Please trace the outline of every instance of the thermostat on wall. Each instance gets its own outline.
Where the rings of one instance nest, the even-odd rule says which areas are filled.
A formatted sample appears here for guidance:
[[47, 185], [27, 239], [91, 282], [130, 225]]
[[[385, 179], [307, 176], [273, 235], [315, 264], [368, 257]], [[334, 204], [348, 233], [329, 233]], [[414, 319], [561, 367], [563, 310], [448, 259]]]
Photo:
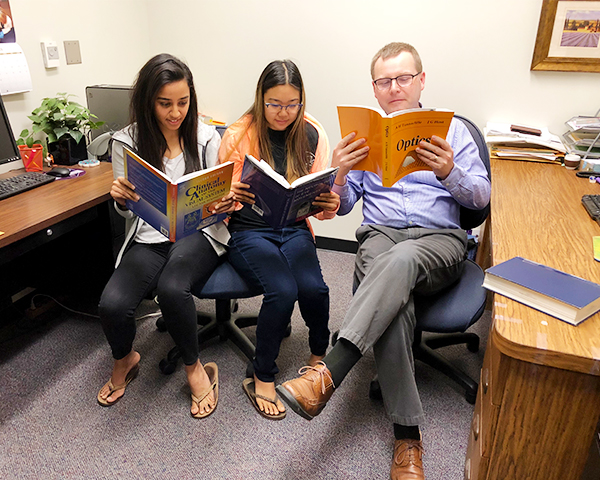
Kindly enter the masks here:
[[58, 48], [56, 42], [47, 41], [49, 42], [41, 42], [41, 47], [45, 68], [55, 68], [59, 66], [59, 57]]

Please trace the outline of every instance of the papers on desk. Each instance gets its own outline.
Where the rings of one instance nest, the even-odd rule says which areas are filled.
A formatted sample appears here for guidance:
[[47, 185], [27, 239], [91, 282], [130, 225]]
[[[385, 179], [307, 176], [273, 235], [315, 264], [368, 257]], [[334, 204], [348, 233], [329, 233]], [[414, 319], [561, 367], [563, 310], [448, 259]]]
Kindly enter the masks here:
[[598, 132], [590, 133], [571, 131], [565, 133], [564, 136], [565, 139], [569, 139], [572, 143], [578, 146], [600, 146], [600, 141], [597, 140], [600, 134], [600, 129]]
[[600, 117], [586, 116], [577, 116], [572, 118], [565, 122], [571, 131], [576, 131], [584, 133], [596, 133], [600, 132]]
[[600, 159], [600, 136], [597, 134], [589, 134], [574, 132], [564, 132], [563, 136], [565, 145], [569, 153], [576, 154], [583, 158], [592, 159]]
[[538, 128], [540, 135], [529, 134], [511, 130], [511, 124], [502, 123], [488, 122], [484, 131], [486, 141], [490, 148], [492, 158], [515, 160], [522, 160], [555, 163], [562, 163], [566, 149], [559, 137], [549, 132], [547, 128]]
[[565, 122], [569, 130], [563, 134], [563, 139], [568, 152], [574, 154], [576, 154], [586, 159], [600, 159], [600, 117], [575, 116]]
[[560, 163], [563, 157], [554, 151], [541, 149], [524, 149], [519, 147], [503, 146], [491, 146], [490, 150], [492, 155], [497, 158], [512, 160], [527, 160], [554, 163]]

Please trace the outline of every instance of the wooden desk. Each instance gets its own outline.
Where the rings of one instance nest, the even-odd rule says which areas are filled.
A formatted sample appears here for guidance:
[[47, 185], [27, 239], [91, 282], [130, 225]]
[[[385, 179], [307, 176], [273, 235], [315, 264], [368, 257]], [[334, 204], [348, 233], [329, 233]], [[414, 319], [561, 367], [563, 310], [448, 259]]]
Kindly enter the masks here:
[[[109, 213], [110, 190], [113, 178], [111, 163], [101, 162], [100, 166], [88, 169], [84, 176], [56, 181], [0, 201], [0, 231], [5, 232], [0, 237], [0, 267], [82, 226], [97, 225], [97, 245], [101, 245], [101, 250], [98, 254], [112, 269], [111, 227]], [[25, 171], [18, 170], [0, 176], [6, 178]], [[73, 250], [77, 252], [78, 245], [72, 245]]]
[[[567, 480], [580, 478], [600, 415], [600, 313], [575, 327], [499, 295], [494, 295], [493, 322], [481, 374], [481, 381], [474, 413], [465, 467], [465, 478], [481, 480]], [[595, 282], [600, 283], [600, 264], [593, 259], [592, 237], [600, 234], [600, 226], [588, 216], [581, 204], [581, 195], [591, 193], [600, 194], [600, 185], [575, 177], [575, 172], [556, 165], [494, 160], [492, 166], [491, 254], [494, 265], [516, 256], [522, 256]]]
[[[0, 231], [5, 232], [0, 237], [0, 248], [10, 244], [77, 214], [111, 198], [109, 194], [113, 178], [111, 163], [102, 162], [98, 167], [89, 168], [83, 176], [72, 179], [60, 180], [11, 197], [0, 201]], [[18, 173], [24, 173], [24, 168], [8, 174], [1, 175], [0, 178], [7, 178]]]

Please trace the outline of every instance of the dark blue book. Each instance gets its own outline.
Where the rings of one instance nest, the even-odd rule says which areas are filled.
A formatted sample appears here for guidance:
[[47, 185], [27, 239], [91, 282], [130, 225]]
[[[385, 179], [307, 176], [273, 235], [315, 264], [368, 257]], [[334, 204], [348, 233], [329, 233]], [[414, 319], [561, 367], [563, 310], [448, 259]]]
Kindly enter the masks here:
[[272, 228], [281, 228], [321, 212], [322, 208], [314, 206], [313, 203], [318, 195], [330, 191], [337, 175], [338, 168], [330, 168], [303, 176], [290, 184], [283, 176], [274, 171], [270, 165], [262, 160], [258, 161], [250, 155], [246, 155], [242, 172], [241, 182], [250, 185], [249, 192], [255, 194], [255, 203], [251, 206], [252, 210], [265, 220]]
[[576, 325], [600, 310], [600, 285], [592, 282], [544, 265], [536, 263], [520, 257], [515, 257], [511, 259], [486, 270], [483, 286], [488, 289], [560, 319], [571, 324]]

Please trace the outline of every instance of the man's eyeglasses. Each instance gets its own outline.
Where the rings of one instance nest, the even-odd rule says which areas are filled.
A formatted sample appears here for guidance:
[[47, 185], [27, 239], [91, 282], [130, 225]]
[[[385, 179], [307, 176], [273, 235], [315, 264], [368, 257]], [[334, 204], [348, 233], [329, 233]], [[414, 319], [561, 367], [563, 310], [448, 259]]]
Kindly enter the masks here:
[[394, 78], [382, 78], [372, 81], [379, 90], [386, 90], [391, 88], [393, 80], [395, 80], [399, 87], [406, 87], [410, 85], [415, 77], [423, 72], [419, 72], [413, 75], [409, 74], [405, 74], [398, 76]]
[[295, 104], [283, 105], [272, 103], [265, 103], [266, 108], [275, 112], [279, 112], [283, 110], [289, 111], [291, 113], [295, 113], [304, 105], [301, 103]]

